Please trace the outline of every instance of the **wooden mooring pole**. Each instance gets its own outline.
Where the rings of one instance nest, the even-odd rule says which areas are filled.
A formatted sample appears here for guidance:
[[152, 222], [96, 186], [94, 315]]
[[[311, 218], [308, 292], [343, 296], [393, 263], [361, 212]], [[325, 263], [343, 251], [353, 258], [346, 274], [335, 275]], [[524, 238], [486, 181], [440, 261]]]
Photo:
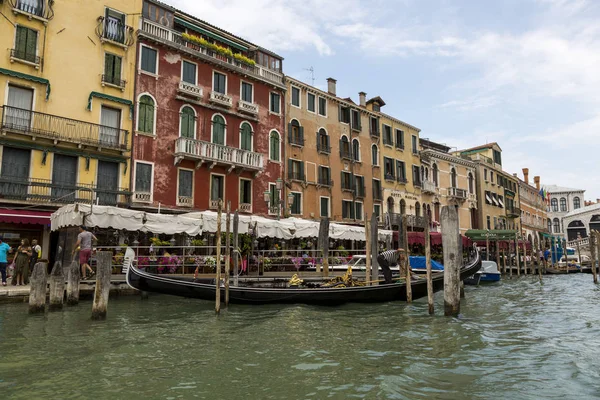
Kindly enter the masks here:
[[404, 267], [406, 286], [406, 292], [407, 302], [410, 303], [412, 302], [412, 290], [411, 277], [409, 255], [410, 253], [408, 247], [408, 233], [407, 229], [408, 221], [408, 216], [403, 214], [401, 223], [403, 224], [401, 228], [402, 232], [403, 247], [405, 251], [404, 263]]
[[589, 238], [589, 244], [591, 256], [593, 280], [594, 284], [598, 284], [597, 274], [597, 270], [596, 263], [599, 255], [597, 253], [596, 248], [596, 244], [599, 239], [599, 235], [597, 231], [592, 231]]
[[92, 320], [101, 320], [106, 319], [110, 288], [110, 283], [112, 268], [112, 252], [106, 251], [97, 252], [96, 281], [92, 310]]
[[29, 314], [39, 313], [43, 313], [45, 310], [46, 297], [47, 279], [47, 264], [39, 262], [35, 264], [30, 280], [29, 310]]
[[506, 275], [506, 254], [505, 250], [502, 250], [503, 267], [503, 274]]
[[520, 276], [520, 259], [519, 242], [519, 238], [517, 234], [514, 235], [516, 235], [515, 238], [516, 256], [517, 275], [519, 278]]
[[440, 221], [442, 233], [442, 241], [444, 261], [444, 314], [447, 316], [457, 316], [460, 312], [460, 269], [462, 261], [462, 255], [459, 244], [459, 227], [457, 209], [453, 206], [443, 206], [441, 212]]
[[328, 261], [329, 253], [329, 219], [325, 217], [326, 218], [321, 218], [319, 229], [319, 235], [318, 240], [319, 246], [322, 251], [322, 277], [329, 277], [329, 259]]
[[234, 256], [233, 261], [234, 259], [234, 286], [239, 286], [239, 262], [241, 258], [241, 253], [239, 250], [239, 238], [238, 234], [239, 228], [239, 214], [237, 209], [234, 214], [233, 225], [233, 238]]
[[215, 288], [215, 312], [219, 315], [221, 306], [220, 304], [221, 298], [220, 291], [221, 269], [221, 237], [222, 229], [221, 224], [222, 220], [223, 202], [220, 198], [218, 202], [217, 221], [216, 244], [216, 265]]
[[427, 286], [428, 304], [428, 311], [429, 315], [434, 315], [434, 298], [432, 278], [431, 252], [429, 219], [429, 217], [424, 231], [425, 241], [425, 249], [426, 271]]
[[364, 218], [365, 235], [366, 245], [366, 258], [365, 283], [367, 286], [370, 285], [371, 265], [371, 242], [370, 225], [367, 213], [365, 213]]
[[79, 301], [79, 297], [80, 271], [78, 260], [73, 260], [68, 270], [67, 279], [67, 305], [77, 305]]
[[527, 253], [527, 246], [525, 240], [523, 243], [523, 259], [524, 275], [526, 275], [528, 274], [528, 270]]
[[49, 311], [62, 309], [64, 300], [65, 288], [65, 280], [61, 261], [56, 261], [50, 275], [49, 304]]
[[[562, 243], [563, 249], [563, 255], [565, 259], [565, 262], [566, 274], [570, 273], [569, 272], [568, 258], [567, 249], [567, 243], [565, 238]], [[559, 259], [558, 261], [560, 261]]]
[[225, 305], [227, 308], [229, 301], [229, 284], [230, 264], [231, 248], [230, 229], [231, 221], [230, 202], [228, 200], [226, 210], [226, 241], [225, 258], [226, 256], [225, 265]]
[[370, 223], [371, 245], [371, 280], [372, 284], [378, 284], [379, 276], [379, 267], [377, 259], [378, 251], [378, 218], [376, 214], [372, 214]]

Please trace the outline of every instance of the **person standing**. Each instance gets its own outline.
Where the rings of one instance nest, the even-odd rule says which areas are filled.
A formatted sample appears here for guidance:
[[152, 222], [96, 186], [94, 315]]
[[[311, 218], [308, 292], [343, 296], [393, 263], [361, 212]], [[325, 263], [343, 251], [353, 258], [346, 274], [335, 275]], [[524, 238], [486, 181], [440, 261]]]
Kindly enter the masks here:
[[73, 250], [73, 255], [79, 248], [79, 261], [81, 268], [81, 275], [82, 279], [86, 279], [86, 271], [90, 272], [89, 278], [94, 274], [92, 269], [89, 264], [92, 252], [92, 240], [98, 240], [91, 232], [90, 233], [84, 225], [79, 226], [79, 232], [77, 241]]
[[29, 267], [29, 273], [32, 274], [36, 263], [41, 258], [41, 254], [42, 250], [40, 245], [38, 245], [38, 243], [37, 239], [33, 239], [31, 243], [32, 247], [32, 254], [30, 258]]
[[4, 237], [0, 236], [0, 271], [2, 283], [2, 287], [7, 285], [7, 279], [6, 272], [8, 262], [7, 257], [7, 253], [12, 253], [12, 249], [7, 243], [3, 242], [3, 238]]
[[14, 263], [15, 265], [15, 270], [13, 275], [12, 282], [11, 282], [13, 286], [20, 285], [24, 285], [28, 283], [29, 265], [29, 261], [32, 251], [28, 239], [22, 239], [21, 244], [17, 250]]
[[[382, 269], [386, 284], [392, 283], [392, 273], [390, 269], [391, 266], [402, 264], [404, 260], [404, 249], [399, 249], [395, 250], [391, 250], [385, 251], [381, 253], [377, 256], [377, 260], [379, 265]], [[399, 269], [402, 271], [402, 268]]]

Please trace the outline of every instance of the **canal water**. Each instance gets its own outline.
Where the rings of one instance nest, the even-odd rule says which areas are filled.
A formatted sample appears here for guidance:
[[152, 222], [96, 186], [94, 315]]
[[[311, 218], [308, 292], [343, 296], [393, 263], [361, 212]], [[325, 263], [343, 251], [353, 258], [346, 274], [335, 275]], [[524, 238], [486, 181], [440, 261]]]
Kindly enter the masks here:
[[461, 318], [443, 318], [443, 294], [436, 294], [436, 317], [427, 316], [427, 301], [420, 300], [412, 304], [350, 305], [335, 308], [304, 306], [232, 306], [216, 318], [212, 303], [155, 295], [144, 301], [137, 296], [110, 300], [108, 320], [100, 322], [90, 321], [91, 302], [43, 316], [28, 316], [25, 304], [2, 305], [0, 309], [0, 398], [5, 399], [316, 399], [587, 399], [600, 398], [600, 286], [593, 286], [591, 274], [576, 274], [568, 276], [545, 276], [543, 286], [528, 276], [491, 286], [467, 287]]

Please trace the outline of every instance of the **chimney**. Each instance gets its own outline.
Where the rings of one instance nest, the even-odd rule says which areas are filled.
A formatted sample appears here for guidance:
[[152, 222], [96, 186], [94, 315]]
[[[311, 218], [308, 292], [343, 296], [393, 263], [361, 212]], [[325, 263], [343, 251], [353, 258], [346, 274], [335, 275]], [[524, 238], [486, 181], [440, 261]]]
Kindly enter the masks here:
[[332, 78], [327, 78], [328, 86], [328, 93], [334, 96], [336, 96], [336, 80]]
[[359, 92], [359, 94], [360, 106], [365, 107], [366, 107], [366, 93], [364, 92]]
[[523, 168], [522, 170], [523, 172], [524, 180], [526, 184], [529, 184], [529, 180], [528, 177], [529, 179], [528, 173], [529, 175], [529, 169], [527, 168]]
[[540, 189], [540, 176], [535, 176], [534, 178], [534, 182], [537, 190], [539, 191]]

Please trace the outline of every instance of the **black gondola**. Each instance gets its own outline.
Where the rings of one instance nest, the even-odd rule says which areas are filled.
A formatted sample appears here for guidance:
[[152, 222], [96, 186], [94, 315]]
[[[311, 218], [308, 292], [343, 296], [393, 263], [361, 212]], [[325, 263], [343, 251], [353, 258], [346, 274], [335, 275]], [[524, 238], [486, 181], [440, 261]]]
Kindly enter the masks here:
[[[406, 286], [404, 282], [397, 283], [337, 288], [266, 288], [235, 286], [229, 286], [229, 299], [230, 303], [251, 304], [296, 303], [322, 305], [333, 305], [347, 303], [373, 303], [406, 300]], [[127, 283], [137, 290], [215, 301], [215, 288], [214, 279], [211, 283], [205, 282], [200, 282], [191, 278], [152, 274], [142, 269], [130, 267], [127, 272]], [[480, 269], [481, 261], [479, 254], [476, 254], [473, 260], [461, 269], [460, 276], [461, 280], [471, 276]], [[427, 288], [426, 279], [422, 278], [411, 282], [412, 298], [416, 299], [427, 296]], [[443, 289], [444, 281], [443, 272], [433, 275], [433, 286], [435, 292]], [[224, 289], [221, 294], [224, 300]]]

